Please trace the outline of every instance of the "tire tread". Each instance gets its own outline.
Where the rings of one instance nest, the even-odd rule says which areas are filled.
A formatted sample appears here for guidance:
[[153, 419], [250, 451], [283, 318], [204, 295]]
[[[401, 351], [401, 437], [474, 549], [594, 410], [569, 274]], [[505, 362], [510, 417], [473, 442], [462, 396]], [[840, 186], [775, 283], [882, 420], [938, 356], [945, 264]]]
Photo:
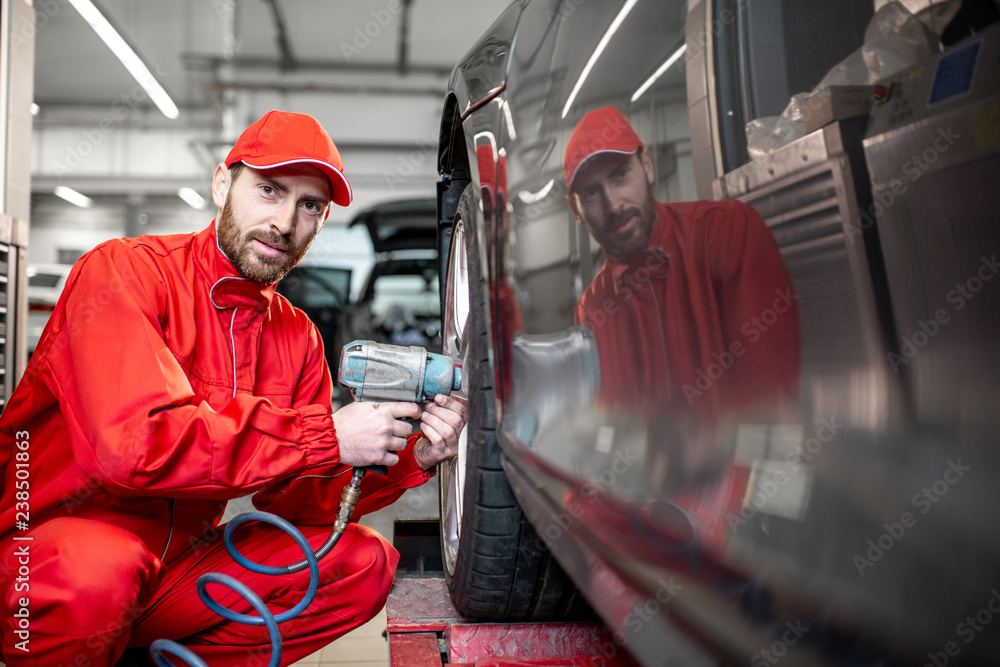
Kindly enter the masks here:
[[467, 249], [470, 295], [470, 318], [467, 333], [470, 337], [466, 372], [470, 374], [468, 453], [465, 482], [461, 539], [454, 571], [448, 578], [449, 591], [456, 609], [467, 617], [491, 621], [533, 621], [595, 617], [588, 607], [579, 608], [582, 597], [524, 516], [502, 467], [502, 454], [497, 439], [492, 370], [487, 349], [488, 332], [485, 272], [478, 253], [480, 229], [477, 218], [474, 185], [470, 183], [459, 202], [458, 215], [463, 218]]

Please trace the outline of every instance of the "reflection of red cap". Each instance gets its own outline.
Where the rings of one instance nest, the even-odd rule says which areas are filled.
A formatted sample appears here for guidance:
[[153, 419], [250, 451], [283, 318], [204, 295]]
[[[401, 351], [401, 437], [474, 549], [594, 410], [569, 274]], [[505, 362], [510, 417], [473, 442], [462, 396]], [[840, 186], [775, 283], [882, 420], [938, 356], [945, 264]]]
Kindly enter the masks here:
[[568, 142], [564, 160], [567, 188], [571, 189], [573, 180], [585, 161], [597, 154], [608, 152], [626, 154], [635, 153], [643, 144], [629, 123], [618, 109], [609, 106], [589, 112], [580, 120]]
[[483, 144], [476, 146], [477, 163], [481, 187], [489, 187], [492, 192], [494, 188], [500, 191], [506, 192], [506, 162], [504, 156], [495, 157], [492, 145]]
[[316, 119], [309, 115], [272, 110], [250, 126], [242, 133], [225, 161], [227, 168], [239, 161], [252, 168], [261, 170], [299, 163], [313, 163], [327, 176], [331, 184], [333, 202], [341, 206], [348, 206], [353, 198], [351, 186], [343, 172], [342, 159], [333, 141]]
[[496, 172], [496, 167], [493, 149], [492, 145], [482, 144], [476, 147], [477, 164], [479, 173], [480, 183], [481, 187], [489, 187], [492, 191], [495, 186]]

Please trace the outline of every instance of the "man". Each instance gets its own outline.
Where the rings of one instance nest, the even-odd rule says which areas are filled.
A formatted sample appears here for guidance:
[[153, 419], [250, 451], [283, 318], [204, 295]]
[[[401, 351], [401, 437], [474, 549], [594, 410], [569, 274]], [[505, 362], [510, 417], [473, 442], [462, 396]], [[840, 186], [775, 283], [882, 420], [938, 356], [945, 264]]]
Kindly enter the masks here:
[[[270, 652], [266, 629], [224, 621], [196, 598], [195, 579], [204, 572], [228, 572], [254, 589], [275, 610], [296, 605], [307, 585], [308, 571], [279, 576], [253, 575], [232, 562], [216, 529], [227, 501], [256, 491], [255, 505], [293, 521], [316, 549], [327, 537], [351, 466], [389, 464], [389, 476], [367, 475], [355, 516], [380, 508], [429, 478], [437, 462], [454, 455], [466, 410], [457, 400], [439, 396], [423, 410], [411, 403], [353, 403], [331, 415], [332, 382], [316, 326], [275, 292], [275, 283], [303, 256], [334, 204], [348, 206], [353, 196], [338, 152], [326, 131], [310, 116], [272, 111], [249, 127], [214, 173], [211, 192], [219, 211], [214, 223], [198, 234], [116, 240], [101, 245], [78, 261], [24, 376], [0, 418], [0, 455], [6, 464], [0, 508], [3, 658], [7, 665], [111, 665], [129, 647], [143, 647], [160, 637], [180, 640], [213, 665], [264, 663]], [[316, 599], [299, 617], [281, 625], [285, 665], [309, 654], [377, 614], [388, 594], [398, 554], [377, 534], [352, 522], [335, 549], [320, 562], [321, 582]], [[259, 563], [282, 566], [303, 559], [295, 544], [272, 529], [258, 525], [241, 530], [236, 540], [242, 554]], [[237, 595], [212, 589], [215, 599], [246, 614], [252, 608]], [[421, 418], [421, 433], [412, 434], [404, 418]]]
[[701, 426], [711, 429], [724, 417], [757, 412], [772, 414], [794, 402], [797, 390], [799, 359], [798, 320], [794, 291], [773, 237], [760, 216], [751, 207], [735, 201], [702, 201], [666, 204], [656, 202], [653, 195], [654, 170], [651, 156], [621, 112], [610, 106], [585, 114], [568, 142], [564, 164], [571, 211], [603, 248], [607, 259], [578, 303], [576, 321], [594, 330], [601, 358], [602, 395], [607, 403], [647, 415], [693, 414]]
[[652, 189], [655, 175], [651, 155], [620, 111], [607, 106], [584, 115], [570, 138], [564, 160], [570, 209], [604, 249], [606, 259], [578, 303], [575, 320], [594, 331], [600, 358], [602, 405], [645, 423], [649, 445], [644, 466], [650, 487], [669, 502], [650, 509], [667, 516], [682, 510], [680, 525], [694, 525], [698, 543], [718, 552], [725, 548], [724, 530], [718, 520], [741, 505], [750, 470], [734, 462], [731, 426], [743, 422], [778, 422], [793, 409], [797, 395], [799, 364], [798, 314], [790, 279], [768, 226], [751, 207], [735, 201], [701, 201], [665, 204], [655, 201]]

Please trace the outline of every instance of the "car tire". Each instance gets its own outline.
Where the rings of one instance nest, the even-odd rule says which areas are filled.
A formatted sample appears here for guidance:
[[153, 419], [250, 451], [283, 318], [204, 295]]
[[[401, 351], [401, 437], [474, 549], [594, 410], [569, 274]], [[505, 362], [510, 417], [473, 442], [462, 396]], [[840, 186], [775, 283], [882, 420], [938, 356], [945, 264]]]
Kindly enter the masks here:
[[463, 365], [463, 389], [468, 400], [469, 422], [461, 437], [459, 456], [440, 465], [442, 554], [449, 591], [455, 608], [467, 617], [495, 621], [532, 621], [586, 617], [593, 614], [523, 513], [505, 475], [497, 433], [494, 387], [495, 374], [490, 362], [488, 281], [480, 252], [484, 241], [475, 183], [463, 190], [452, 230], [445, 295], [443, 328], [445, 353]]

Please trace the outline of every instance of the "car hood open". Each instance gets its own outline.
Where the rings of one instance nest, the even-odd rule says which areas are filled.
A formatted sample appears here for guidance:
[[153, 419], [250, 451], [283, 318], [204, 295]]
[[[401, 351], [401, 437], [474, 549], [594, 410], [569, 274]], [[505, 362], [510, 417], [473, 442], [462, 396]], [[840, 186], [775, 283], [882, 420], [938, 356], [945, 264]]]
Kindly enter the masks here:
[[437, 211], [435, 197], [397, 200], [374, 206], [361, 212], [349, 223], [349, 227], [364, 225], [369, 231], [375, 252], [379, 254], [396, 250], [429, 249], [436, 249], [437, 219]]

